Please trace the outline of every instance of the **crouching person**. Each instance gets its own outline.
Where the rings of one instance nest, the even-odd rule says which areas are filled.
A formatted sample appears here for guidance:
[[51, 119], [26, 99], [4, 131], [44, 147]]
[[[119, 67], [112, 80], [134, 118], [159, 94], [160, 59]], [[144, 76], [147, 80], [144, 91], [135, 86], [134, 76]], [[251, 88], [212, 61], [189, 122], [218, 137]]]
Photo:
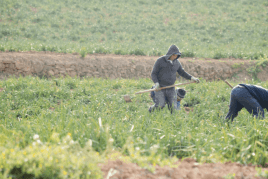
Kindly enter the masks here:
[[[185, 97], [186, 93], [187, 92], [183, 89], [179, 88], [175, 90], [177, 99], [175, 100], [173, 105], [176, 110], [180, 110], [180, 104], [182, 103], [180, 103], [183, 98]], [[155, 92], [153, 90], [150, 95], [150, 96], [152, 99], [155, 104], [156, 102]], [[165, 98], [165, 100], [164, 107], [166, 103], [167, 105], [168, 103], [168, 107], [171, 108], [171, 107], [168, 102], [167, 98]], [[153, 111], [154, 109], [152, 105], [149, 109], [149, 112]], [[153, 85], [152, 89], [156, 88]]]
[[226, 117], [224, 118], [228, 121], [229, 120], [233, 121], [233, 119], [237, 116], [239, 111], [243, 108], [246, 108], [248, 112], [257, 118], [260, 117], [260, 118], [264, 118], [264, 109], [268, 109], [268, 90], [260, 86], [248, 84], [239, 84], [232, 89], [231, 93], [229, 111]]

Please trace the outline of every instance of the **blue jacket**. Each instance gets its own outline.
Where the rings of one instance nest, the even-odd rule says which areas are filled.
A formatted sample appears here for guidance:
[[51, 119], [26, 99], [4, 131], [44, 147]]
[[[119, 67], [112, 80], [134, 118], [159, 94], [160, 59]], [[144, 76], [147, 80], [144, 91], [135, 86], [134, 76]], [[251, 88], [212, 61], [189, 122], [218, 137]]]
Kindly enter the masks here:
[[167, 86], [172, 85], [175, 83], [176, 79], [176, 73], [178, 72], [179, 75], [189, 80], [191, 79], [191, 75], [190, 75], [186, 72], [184, 70], [181, 65], [181, 64], [176, 58], [172, 63], [168, 60], [170, 56], [176, 53], [180, 53], [178, 48], [174, 45], [172, 45], [169, 49], [166, 55], [159, 58], [158, 58], [153, 67], [153, 69], [151, 75], [152, 81], [155, 83], [159, 82], [160, 87], [164, 87]]
[[268, 90], [260, 86], [248, 84], [238, 84], [245, 87], [249, 92], [259, 103], [262, 107], [262, 108], [266, 108], [268, 111]]

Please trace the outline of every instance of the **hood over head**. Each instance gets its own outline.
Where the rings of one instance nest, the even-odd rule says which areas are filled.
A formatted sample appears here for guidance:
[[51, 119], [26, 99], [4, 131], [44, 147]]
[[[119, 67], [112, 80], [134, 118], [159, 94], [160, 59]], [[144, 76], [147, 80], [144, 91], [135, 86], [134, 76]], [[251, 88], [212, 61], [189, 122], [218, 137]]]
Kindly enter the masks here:
[[171, 45], [169, 48], [169, 49], [166, 55], [165, 54], [165, 58], [167, 61], [170, 57], [170, 56], [174, 54], [178, 55], [178, 56], [175, 60], [179, 58], [181, 56], [181, 52], [180, 54], [178, 47], [175, 45]]

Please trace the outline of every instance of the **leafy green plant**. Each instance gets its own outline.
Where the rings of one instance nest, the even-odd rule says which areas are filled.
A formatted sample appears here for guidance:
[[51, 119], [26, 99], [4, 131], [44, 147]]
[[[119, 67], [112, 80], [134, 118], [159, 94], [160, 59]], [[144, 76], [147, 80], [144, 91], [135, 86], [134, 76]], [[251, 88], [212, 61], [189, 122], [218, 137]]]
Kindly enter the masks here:
[[1, 44], [0, 49], [0, 51], [3, 51], [4, 53], [5, 49]]
[[116, 50], [113, 52], [117, 55], [125, 55], [125, 52], [124, 51], [119, 49], [120, 50]]
[[257, 169], [257, 175], [255, 176], [259, 177], [268, 178], [268, 171], [266, 170], [262, 171], [262, 168], [258, 168], [257, 166], [256, 171]]
[[216, 52], [213, 57], [215, 59], [225, 58], [228, 57], [221, 52]]
[[130, 50], [130, 55], [141, 55], [145, 56], [146, 54], [140, 49], [136, 49], [131, 51]]
[[231, 174], [229, 174], [223, 178], [227, 179], [235, 179], [235, 173]]
[[234, 63], [232, 66], [232, 68], [236, 69], [242, 67], [240, 66], [244, 65], [244, 62], [239, 62], [241, 63]]
[[108, 52], [108, 50], [103, 47], [100, 47], [96, 49], [95, 52], [96, 53], [107, 54]]
[[66, 135], [62, 140], [59, 138], [59, 134], [53, 133], [50, 139], [51, 143], [44, 143], [40, 140], [38, 135], [34, 135], [35, 140], [32, 144], [22, 149], [17, 147], [11, 148], [1, 147], [1, 156], [0, 167], [1, 171], [0, 174], [1, 178], [6, 178], [10, 177], [15, 178], [22, 178], [27, 177], [34, 178], [102, 178], [102, 174], [97, 164], [98, 163], [103, 161], [97, 152], [92, 151], [91, 142], [88, 142], [84, 148], [81, 148], [77, 143], [72, 140], [71, 134]]
[[86, 53], [86, 48], [84, 46], [82, 49], [81, 47], [80, 54], [83, 59], [85, 57], [87, 52]]
[[185, 57], [195, 57], [195, 53], [191, 51], [185, 51], [187, 52], [182, 52], [181, 58], [182, 56], [182, 58]]
[[254, 79], [257, 80], [257, 74], [262, 71], [261, 70], [259, 67], [263, 67], [265, 68], [268, 63], [268, 59], [267, 57], [263, 57], [265, 58], [262, 58], [253, 65], [247, 69], [247, 72], [251, 74]]
[[[43, 171], [63, 177], [63, 171], [76, 174], [84, 167], [88, 167], [87, 163], [83, 163], [83, 157], [79, 157], [77, 152], [82, 151], [87, 155], [86, 150], [87, 143], [91, 140], [91, 154], [85, 158], [99, 154], [101, 160], [110, 155], [125, 156], [129, 160], [153, 171], [154, 162], [157, 166], [167, 159], [166, 163], [173, 161], [170, 156], [181, 158], [191, 157], [200, 162], [223, 162], [230, 161], [245, 164], [249, 163], [263, 165], [268, 162], [267, 147], [267, 121], [254, 118], [243, 108], [232, 123], [227, 123], [224, 119], [228, 111], [229, 99], [231, 90], [224, 82], [219, 81], [196, 84], [190, 84], [184, 87], [187, 92], [185, 97], [181, 102], [181, 111], [171, 114], [167, 107], [149, 114], [148, 109], [153, 103], [148, 93], [136, 95], [132, 99], [132, 103], [125, 103], [123, 96], [127, 94], [133, 94], [143, 89], [149, 89], [154, 83], [149, 79], [118, 79], [114, 80], [98, 78], [67, 78], [49, 79], [33, 77], [21, 77], [17, 79], [13, 77], [0, 81], [0, 88], [4, 89], [0, 94], [1, 100], [0, 109], [0, 159], [2, 155], [5, 150], [5, 160], [0, 160], [6, 167], [1, 167], [2, 176], [25, 174], [27, 173], [32, 176], [40, 176]], [[64, 141], [67, 135], [75, 142], [75, 147], [64, 148], [64, 157], [53, 152], [65, 146]], [[50, 151], [53, 156], [53, 162], [45, 160], [39, 146], [46, 148], [50, 146], [56, 150]], [[268, 88], [268, 82], [247, 81], [247, 83], [256, 84]], [[27, 159], [33, 163], [23, 164], [24, 151], [27, 152]], [[38, 133], [42, 146], [32, 137]], [[194, 111], [190, 112], [183, 109], [186, 104]], [[79, 167], [74, 169], [74, 161], [78, 161]], [[56, 164], [56, 159], [63, 165], [63, 169]], [[30, 146], [34, 149], [35, 157], [30, 152]], [[67, 171], [68, 166], [63, 164], [71, 165], [71, 170]], [[43, 169], [38, 169], [41, 162]], [[39, 147], [34, 148], [33, 142]], [[14, 160], [19, 157], [23, 160]], [[46, 168], [45, 162], [49, 162]], [[268, 115], [267, 110], [264, 115]]]

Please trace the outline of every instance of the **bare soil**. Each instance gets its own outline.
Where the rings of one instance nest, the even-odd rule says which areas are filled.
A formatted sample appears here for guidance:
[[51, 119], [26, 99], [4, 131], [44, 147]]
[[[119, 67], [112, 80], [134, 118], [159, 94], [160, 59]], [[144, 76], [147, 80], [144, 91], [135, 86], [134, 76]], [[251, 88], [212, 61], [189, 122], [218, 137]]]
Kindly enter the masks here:
[[[100, 166], [104, 174], [104, 179], [165, 179], [247, 179], [264, 178], [256, 176], [257, 172], [255, 169], [256, 166], [249, 165], [247, 166], [236, 163], [229, 162], [225, 163], [205, 163], [201, 164], [196, 162], [194, 159], [186, 158], [187, 159], [177, 161], [178, 166], [177, 168], [163, 167], [155, 166], [156, 169], [154, 173], [140, 167], [134, 163], [125, 163], [119, 160], [114, 161], [110, 161]], [[267, 170], [267, 168], [263, 168], [263, 170]]]
[[[103, 177], [106, 179], [216, 179], [221, 178], [246, 179], [261, 178], [256, 176], [257, 172], [255, 169], [256, 166], [248, 165], [242, 165], [238, 163], [226, 162], [228, 163], [198, 163], [193, 159], [188, 158], [183, 160], [178, 160], [176, 164], [179, 164], [177, 168], [163, 167], [156, 166], [156, 171], [153, 173], [140, 167], [134, 163], [125, 163], [119, 160], [113, 161], [109, 161], [103, 164], [100, 164], [100, 167], [103, 172]], [[153, 56], [113, 55], [97, 54], [87, 54], [86, 59], [104, 59], [108, 61], [111, 59], [115, 59], [118, 64], [130, 63], [133, 60], [140, 65], [145, 66], [145, 69], [151, 69], [155, 61], [159, 57]], [[239, 64], [243, 63], [246, 65], [250, 65], [250, 61], [241, 59], [217, 59], [180, 58], [179, 61], [186, 66], [190, 72], [191, 68], [189, 64], [193, 63], [202, 66], [203, 69], [208, 63], [210, 67], [212, 64], [216, 71], [222, 71], [224, 65], [231, 66], [236, 63]], [[53, 59], [56, 61], [67, 59], [82, 59], [78, 53], [72, 54], [63, 54], [48, 52], [6, 52], [4, 53], [0, 53], [0, 57], [5, 59], [10, 58], [14, 58], [23, 55], [27, 58], [36, 58], [40, 55], [42, 56], [46, 55], [48, 59]], [[243, 79], [248, 76], [246, 71], [242, 71], [237, 75]], [[265, 70], [262, 75], [264, 80], [268, 77]], [[262, 170], [268, 170], [268, 168], [263, 167]], [[186, 111], [190, 111], [190, 108], [185, 108]], [[113, 175], [108, 176], [108, 173], [114, 173]]]
[[[87, 54], [83, 59], [79, 53], [68, 54], [49, 52], [0, 52], [0, 79], [6, 75], [7, 76], [14, 75], [19, 77], [20, 75], [24, 76], [29, 75], [45, 76], [49, 77], [52, 76], [56, 77], [68, 75], [72, 77], [78, 76], [81, 77], [98, 77], [114, 79], [117, 78], [131, 78], [135, 79], [144, 78], [150, 78], [153, 65], [160, 56], [145, 56], [125, 55], [103, 54]], [[186, 72], [196, 77], [211, 81], [220, 79], [223, 80], [227, 79], [235, 81], [243, 82], [247, 80], [251, 81], [253, 74], [249, 72], [257, 61], [251, 60], [238, 59], [230, 58], [220, 59], [198, 58], [178, 58]], [[257, 74], [257, 78], [263, 81], [268, 80], [268, 66], [260, 66]]]

